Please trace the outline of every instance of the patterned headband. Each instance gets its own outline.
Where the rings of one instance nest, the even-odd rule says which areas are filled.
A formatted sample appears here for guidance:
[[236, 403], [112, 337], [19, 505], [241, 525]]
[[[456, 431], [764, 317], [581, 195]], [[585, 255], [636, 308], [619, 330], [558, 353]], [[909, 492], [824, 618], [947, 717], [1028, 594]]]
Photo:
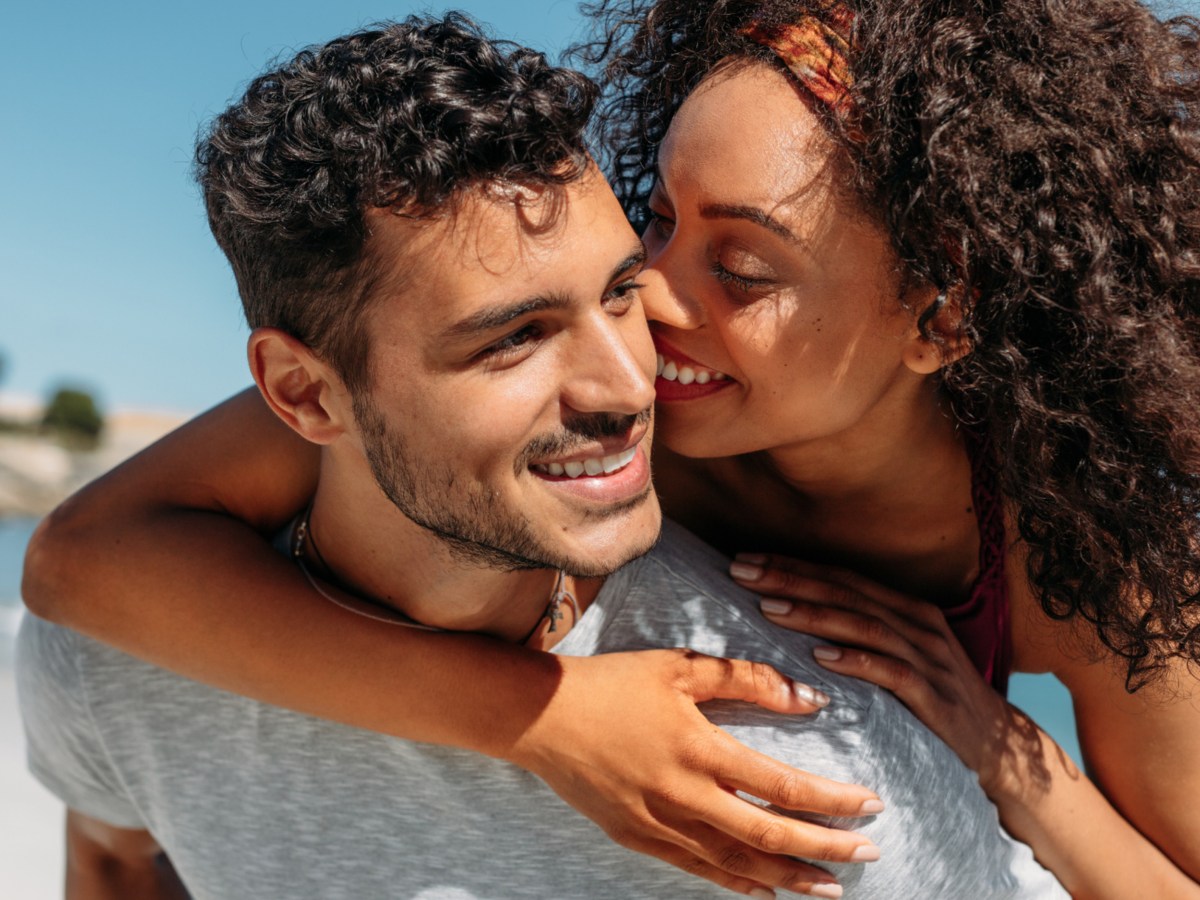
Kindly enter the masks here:
[[849, 65], [856, 15], [839, 2], [833, 0], [824, 7], [825, 15], [821, 20], [808, 14], [792, 24], [768, 25], [756, 19], [737, 32], [774, 52], [805, 88], [838, 117], [845, 118], [854, 111], [850, 89], [853, 85], [853, 77]]

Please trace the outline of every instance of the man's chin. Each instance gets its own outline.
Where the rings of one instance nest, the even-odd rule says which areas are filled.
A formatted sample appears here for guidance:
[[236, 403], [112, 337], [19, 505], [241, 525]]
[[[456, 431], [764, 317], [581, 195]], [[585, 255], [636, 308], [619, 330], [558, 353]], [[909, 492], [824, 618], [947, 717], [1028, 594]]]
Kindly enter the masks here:
[[592, 578], [605, 577], [651, 551], [657, 542], [661, 531], [662, 517], [657, 497], [651, 488], [642, 495], [624, 502], [621, 509], [606, 509], [585, 521], [574, 535], [573, 547], [564, 551], [557, 567], [578, 578]]

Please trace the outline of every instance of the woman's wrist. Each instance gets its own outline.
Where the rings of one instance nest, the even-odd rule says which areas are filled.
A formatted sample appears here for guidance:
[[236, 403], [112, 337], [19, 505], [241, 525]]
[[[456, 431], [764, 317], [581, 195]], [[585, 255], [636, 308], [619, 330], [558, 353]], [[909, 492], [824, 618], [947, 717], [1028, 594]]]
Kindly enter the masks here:
[[1055, 742], [1027, 714], [1006, 702], [1004, 716], [998, 721], [996, 731], [987, 753], [977, 771], [982, 789], [1003, 814], [1006, 809], [1029, 808], [1048, 795], [1050, 788], [1050, 770], [1046, 760], [1049, 755], [1065, 760], [1065, 755]]

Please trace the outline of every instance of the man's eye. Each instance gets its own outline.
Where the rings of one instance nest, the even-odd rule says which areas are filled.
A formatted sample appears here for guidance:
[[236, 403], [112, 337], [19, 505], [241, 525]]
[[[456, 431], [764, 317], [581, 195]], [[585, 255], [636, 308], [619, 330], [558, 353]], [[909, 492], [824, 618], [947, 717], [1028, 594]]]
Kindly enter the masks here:
[[542, 335], [542, 329], [539, 325], [530, 324], [485, 348], [478, 354], [478, 358], [493, 358], [515, 352]]
[[606, 294], [603, 301], [606, 309], [610, 314], [621, 315], [630, 309], [638, 298], [638, 291], [644, 286], [638, 281], [631, 279], [615, 286]]

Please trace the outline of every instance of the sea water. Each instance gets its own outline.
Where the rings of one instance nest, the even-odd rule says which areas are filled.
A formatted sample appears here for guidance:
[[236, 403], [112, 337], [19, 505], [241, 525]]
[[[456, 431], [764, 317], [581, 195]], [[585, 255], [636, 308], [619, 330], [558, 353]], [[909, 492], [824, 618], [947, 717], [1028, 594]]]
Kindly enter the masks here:
[[36, 520], [28, 518], [0, 518], [0, 664], [8, 665], [11, 659], [12, 644], [22, 613], [22, 606], [20, 598], [20, 580], [25, 548], [36, 525]]
[[[1013, 675], [1008, 698], [1041, 725], [1073, 759], [1079, 762], [1081, 758], [1074, 723], [1069, 692], [1050, 675]], [[22, 609], [19, 593], [21, 568], [26, 545], [36, 525], [36, 520], [22, 518], [0, 518], [0, 665], [8, 665], [11, 660], [12, 639], [20, 620]]]

